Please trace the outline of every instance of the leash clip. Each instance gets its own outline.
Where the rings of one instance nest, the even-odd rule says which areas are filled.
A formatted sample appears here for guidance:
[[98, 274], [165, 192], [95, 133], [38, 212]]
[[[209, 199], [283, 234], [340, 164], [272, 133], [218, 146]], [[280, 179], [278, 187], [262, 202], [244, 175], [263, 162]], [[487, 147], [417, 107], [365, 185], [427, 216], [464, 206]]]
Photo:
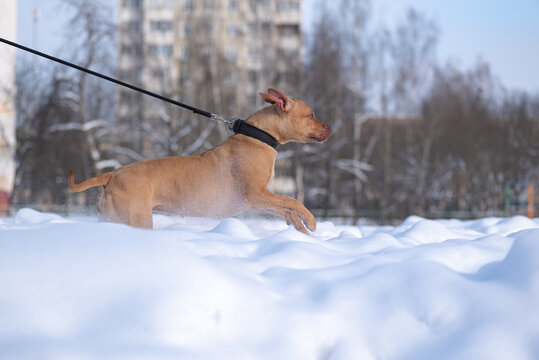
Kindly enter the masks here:
[[240, 119], [236, 117], [232, 117], [229, 119], [228, 120], [216, 114], [211, 114], [211, 119], [218, 121], [221, 121], [225, 123], [229, 129], [229, 130], [233, 131], [234, 123], [237, 121], [235, 120], [240, 120]]
[[241, 121], [241, 119], [236, 117], [232, 117], [229, 119], [224, 121], [228, 124], [229, 131], [230, 130], [235, 132], [234, 128], [235, 122], [239, 120]]

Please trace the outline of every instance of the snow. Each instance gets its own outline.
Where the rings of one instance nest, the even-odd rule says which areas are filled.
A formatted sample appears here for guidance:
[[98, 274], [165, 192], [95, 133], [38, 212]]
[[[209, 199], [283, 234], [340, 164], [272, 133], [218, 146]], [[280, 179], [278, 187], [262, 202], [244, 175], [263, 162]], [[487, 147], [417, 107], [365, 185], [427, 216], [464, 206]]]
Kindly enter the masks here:
[[157, 230], [142, 230], [85, 217], [66, 217], [24, 209], [11, 218], [0, 218], [0, 359], [395, 359], [539, 359], [539, 219], [511, 218], [486, 218], [473, 221], [429, 220], [414, 216], [397, 226], [345, 226], [319, 221], [318, 231], [309, 237], [274, 219], [209, 219], [154, 216]]

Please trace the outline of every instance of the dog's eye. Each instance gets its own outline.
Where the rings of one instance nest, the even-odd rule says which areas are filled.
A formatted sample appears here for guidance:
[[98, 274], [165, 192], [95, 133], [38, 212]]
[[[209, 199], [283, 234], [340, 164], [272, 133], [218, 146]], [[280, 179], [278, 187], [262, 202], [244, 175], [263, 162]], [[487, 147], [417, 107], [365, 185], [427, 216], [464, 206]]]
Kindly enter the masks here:
[[310, 119], [314, 119], [314, 113], [311, 113], [309, 116]]

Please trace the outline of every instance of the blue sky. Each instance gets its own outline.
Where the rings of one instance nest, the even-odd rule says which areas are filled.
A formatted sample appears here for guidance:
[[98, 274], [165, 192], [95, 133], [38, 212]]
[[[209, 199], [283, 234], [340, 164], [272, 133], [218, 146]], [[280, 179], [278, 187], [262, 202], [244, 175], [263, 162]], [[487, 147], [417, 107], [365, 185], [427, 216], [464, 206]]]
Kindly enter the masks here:
[[[498, 76], [504, 85], [512, 89], [523, 89], [539, 94], [539, 0], [533, 0], [394, 0], [372, 0], [374, 23], [384, 23], [391, 27], [402, 18], [407, 8], [412, 7], [434, 19], [441, 29], [438, 50], [439, 60], [444, 62], [448, 59], [464, 68], [468, 68], [481, 59], [489, 63], [494, 74]], [[37, 48], [43, 51], [56, 52], [62, 47], [62, 26], [66, 16], [59, 10], [59, 0], [18, 0], [18, 41], [26, 45], [33, 45], [32, 10], [36, 7], [40, 8], [40, 18], [37, 31]], [[318, 0], [305, 0], [304, 15], [312, 19]], [[304, 22], [309, 28], [309, 19]]]
[[407, 6], [413, 6], [433, 18], [438, 24], [441, 31], [439, 43], [439, 58], [456, 60], [464, 66], [469, 67], [480, 58], [490, 63], [494, 74], [497, 74], [505, 85], [511, 88], [522, 88], [539, 93], [539, 0], [453, 0], [449, 1], [435, 0], [407, 0], [405, 1], [377, 1], [379, 8], [374, 11], [381, 12], [384, 7], [393, 19], [389, 18], [389, 22], [393, 21], [397, 14], [402, 14]]

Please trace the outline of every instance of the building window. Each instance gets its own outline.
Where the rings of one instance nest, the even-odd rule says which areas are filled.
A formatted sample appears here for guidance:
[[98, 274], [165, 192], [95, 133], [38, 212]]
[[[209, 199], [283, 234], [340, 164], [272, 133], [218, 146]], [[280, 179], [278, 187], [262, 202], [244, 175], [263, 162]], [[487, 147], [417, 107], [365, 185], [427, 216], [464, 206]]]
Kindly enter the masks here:
[[136, 45], [122, 44], [120, 50], [120, 51], [122, 55], [131, 56], [141, 56], [142, 54], [142, 50], [140, 46]]
[[238, 0], [229, 0], [229, 11], [234, 12], [238, 10]]
[[211, 23], [205, 23], [203, 26], [203, 30], [206, 36], [211, 36], [213, 32], [213, 24]]
[[299, 50], [296, 48], [282, 48], [282, 47], [277, 49], [277, 55], [282, 57], [291, 58], [295, 58], [299, 57]]
[[285, 1], [277, 2], [276, 5], [277, 12], [297, 11], [301, 10], [300, 9], [300, 2], [296, 0], [297, 1]]
[[204, 4], [203, 4], [205, 12], [206, 11], [212, 11], [214, 9], [214, 5], [213, 0], [204, 0]]
[[262, 25], [262, 32], [264, 36], [271, 36], [271, 32], [272, 26], [271, 28], [271, 23], [267, 22], [264, 22]]
[[173, 27], [173, 25], [172, 21], [151, 21], [150, 23], [150, 27], [151, 31], [162, 32], [168, 32], [172, 31]]
[[257, 60], [261, 59], [261, 53], [260, 49], [253, 47], [252, 46], [249, 50], [249, 58], [252, 60]]
[[213, 54], [213, 46], [207, 45], [202, 48], [202, 56], [207, 59], [210, 58]]
[[142, 4], [142, 0], [123, 0], [123, 7], [126, 8], [136, 9], [140, 9]]
[[142, 33], [142, 29], [141, 22], [139, 21], [129, 21], [123, 25], [122, 30], [123, 34], [124, 34], [128, 36], [140, 36]]
[[191, 12], [193, 9], [193, 4], [192, 0], [184, 0], [184, 4], [183, 9], [185, 12]]
[[226, 51], [226, 56], [228, 60], [232, 61], [236, 61], [238, 56], [238, 49], [235, 47], [228, 47]]
[[150, 0], [149, 3], [150, 8], [167, 8], [171, 9], [174, 8], [174, 0]]
[[159, 57], [168, 57], [172, 56], [172, 53], [173, 49], [172, 45], [150, 45], [149, 48], [149, 53], [154, 56]]
[[248, 33], [250, 36], [254, 36], [258, 33], [257, 28], [258, 30], [258, 27], [256, 23], [250, 22], [248, 25]]
[[295, 37], [299, 36], [299, 26], [297, 25], [284, 25], [278, 27], [280, 36], [287, 37]]
[[268, 0], [252, 0], [249, 2], [252, 13], [253, 12], [255, 12], [258, 10], [263, 11], [267, 10], [268, 6]]
[[230, 38], [231, 37], [238, 37], [242, 35], [242, 31], [240, 26], [236, 24], [229, 24], [227, 27], [227, 32]]
[[129, 32], [132, 33], [137, 33], [141, 32], [141, 23], [138, 21], [131, 21], [129, 22], [127, 27]]
[[257, 6], [262, 10], [268, 10], [270, 6], [270, 1], [268, 0], [257, 0]]
[[182, 60], [187, 61], [190, 59], [191, 55], [191, 50], [189, 46], [184, 46], [182, 49], [181, 58]]
[[190, 23], [185, 23], [183, 27], [183, 35], [186, 37], [191, 35], [192, 31], [192, 27]]

